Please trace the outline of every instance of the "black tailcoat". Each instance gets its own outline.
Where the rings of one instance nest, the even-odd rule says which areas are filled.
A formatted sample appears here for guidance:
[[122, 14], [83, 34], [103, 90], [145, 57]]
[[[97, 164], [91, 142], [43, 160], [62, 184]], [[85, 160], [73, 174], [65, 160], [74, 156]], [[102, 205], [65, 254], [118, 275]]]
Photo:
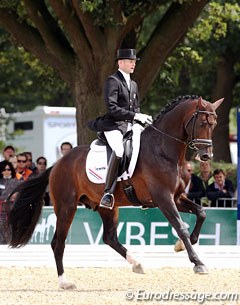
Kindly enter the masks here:
[[117, 72], [107, 78], [104, 89], [104, 96], [107, 112], [104, 116], [99, 117], [93, 121], [88, 124], [89, 128], [94, 131], [99, 132], [115, 130], [119, 130], [123, 133], [125, 133], [127, 129], [128, 122], [133, 122], [134, 115], [140, 111], [139, 102], [139, 96], [138, 89], [137, 85], [135, 81], [131, 80], [130, 85], [130, 90], [129, 90], [126, 82], [121, 72], [117, 70]]

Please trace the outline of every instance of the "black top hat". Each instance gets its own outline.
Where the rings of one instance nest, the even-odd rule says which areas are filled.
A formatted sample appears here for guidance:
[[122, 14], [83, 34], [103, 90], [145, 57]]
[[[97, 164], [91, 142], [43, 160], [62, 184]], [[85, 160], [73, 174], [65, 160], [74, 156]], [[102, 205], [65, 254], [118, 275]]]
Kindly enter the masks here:
[[140, 58], [137, 58], [136, 54], [136, 50], [134, 49], [121, 49], [117, 50], [117, 56], [116, 61], [120, 59], [125, 59], [140, 60]]

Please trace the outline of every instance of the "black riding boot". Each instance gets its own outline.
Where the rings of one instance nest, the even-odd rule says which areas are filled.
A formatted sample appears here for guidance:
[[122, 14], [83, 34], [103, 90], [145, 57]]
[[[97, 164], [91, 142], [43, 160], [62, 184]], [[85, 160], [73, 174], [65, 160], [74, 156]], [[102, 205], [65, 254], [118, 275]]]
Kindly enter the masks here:
[[112, 153], [109, 161], [107, 174], [106, 178], [104, 194], [100, 202], [100, 207], [104, 207], [107, 208], [112, 209], [114, 205], [114, 195], [113, 195], [117, 182], [118, 173], [119, 165], [121, 158], [117, 157], [114, 151]]

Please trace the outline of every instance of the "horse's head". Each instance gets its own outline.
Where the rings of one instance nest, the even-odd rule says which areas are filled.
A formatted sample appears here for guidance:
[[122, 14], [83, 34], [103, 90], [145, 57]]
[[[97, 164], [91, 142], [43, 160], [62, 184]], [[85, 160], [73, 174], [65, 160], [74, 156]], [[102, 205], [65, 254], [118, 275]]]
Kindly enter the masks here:
[[216, 109], [220, 106], [224, 99], [223, 98], [218, 100], [214, 103], [210, 103], [204, 100], [200, 97], [197, 101], [196, 109], [191, 117], [187, 122], [185, 126], [185, 130], [188, 135], [188, 143], [189, 147], [193, 149], [198, 153], [201, 160], [206, 161], [212, 158], [212, 134], [215, 127], [217, 123]]

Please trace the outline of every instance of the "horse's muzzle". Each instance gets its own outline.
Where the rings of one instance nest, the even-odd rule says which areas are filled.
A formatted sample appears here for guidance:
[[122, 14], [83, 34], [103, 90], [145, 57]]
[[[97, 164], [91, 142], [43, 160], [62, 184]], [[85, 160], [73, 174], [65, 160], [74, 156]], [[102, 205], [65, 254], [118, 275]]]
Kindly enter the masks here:
[[212, 159], [213, 154], [211, 153], [202, 153], [204, 154], [199, 153], [201, 161], [207, 161]]

